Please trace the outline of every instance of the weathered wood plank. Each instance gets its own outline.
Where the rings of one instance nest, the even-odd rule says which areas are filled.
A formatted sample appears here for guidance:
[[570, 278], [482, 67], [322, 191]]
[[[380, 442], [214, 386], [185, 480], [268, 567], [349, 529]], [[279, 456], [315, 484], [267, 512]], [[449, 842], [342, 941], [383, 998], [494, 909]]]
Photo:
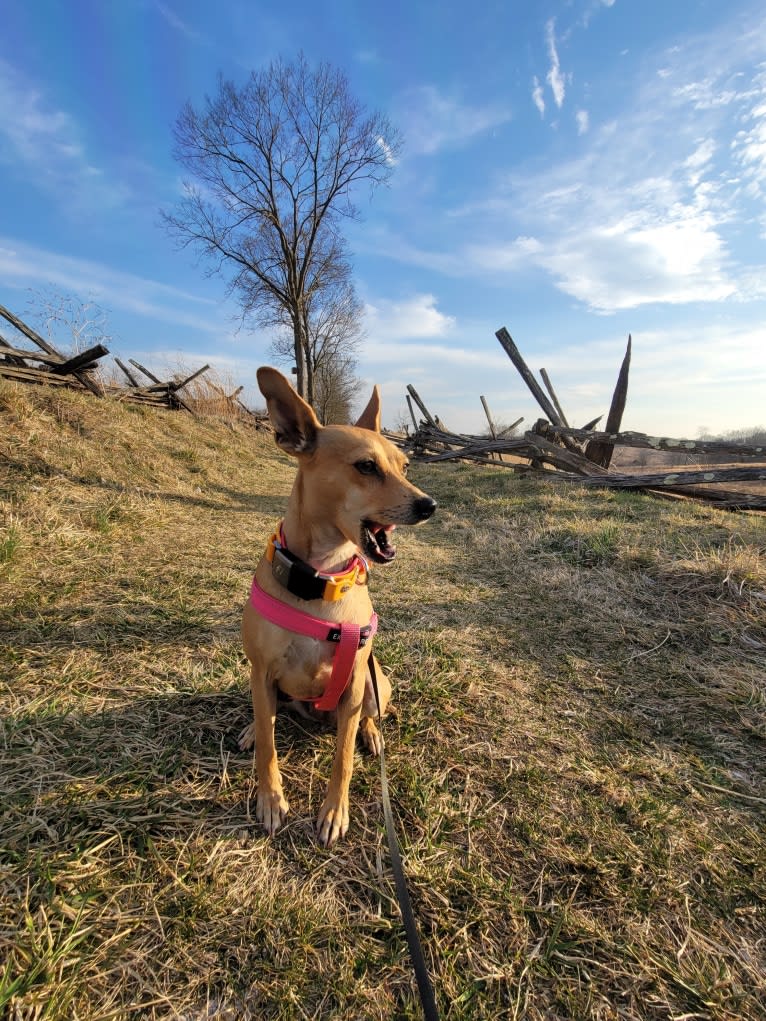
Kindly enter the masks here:
[[412, 398], [415, 402], [429, 425], [435, 429], [439, 428], [435, 420], [431, 415], [412, 384], [407, 384], [407, 389]]
[[137, 379], [129, 369], [124, 364], [119, 358], [115, 357], [114, 360], [117, 365], [122, 371], [129, 381], [132, 387], [139, 387], [140, 385]]
[[170, 384], [173, 391], [176, 392], [187, 386], [190, 382], [210, 369], [210, 365], [206, 364], [201, 368], [182, 381], [177, 383], [174, 382]]
[[[620, 370], [607, 417], [606, 432], [614, 433], [619, 431], [626, 403], [631, 356], [632, 338], [629, 334], [626, 352]], [[588, 444], [585, 450], [586, 457], [603, 467], [608, 468], [610, 464], [614, 449], [612, 445], [598, 442], [592, 439]]]
[[[0, 361], [0, 375], [11, 379], [57, 386], [73, 386], [73, 377], [57, 375], [44, 369], [35, 367], [14, 365]], [[74, 384], [76, 388], [79, 381], [78, 379]]]
[[129, 359], [130, 364], [136, 368], [150, 379], [156, 384], [162, 384], [162, 381], [142, 365], [135, 360], [136, 359]]
[[56, 367], [51, 370], [57, 374], [72, 374], [90, 367], [90, 363], [94, 362], [103, 357], [109, 353], [108, 349], [101, 343], [90, 348], [55, 366]]
[[564, 423], [553, 405], [548, 399], [534, 377], [513, 340], [505, 327], [501, 327], [495, 334], [497, 338], [540, 406], [551, 422], [556, 425], [563, 425]]
[[552, 436], [557, 433], [563, 433], [575, 439], [582, 440], [591, 438], [596, 441], [613, 445], [641, 448], [684, 454], [702, 453], [733, 454], [744, 456], [760, 456], [766, 458], [766, 446], [751, 445], [709, 440], [696, 440], [659, 437], [632, 431], [624, 432], [606, 432], [595, 433], [582, 429], [577, 429], [556, 427], [547, 433]]
[[564, 426], [568, 426], [568, 422], [560, 404], [556, 393], [550, 380], [547, 372], [545, 368], [541, 368], [539, 371], [547, 390]]
[[63, 361], [66, 359], [53, 346], [30, 327], [6, 308], [0, 304], [0, 315], [13, 325], [17, 330], [40, 347], [44, 351], [50, 355], [56, 356]]
[[31, 351], [15, 348], [2, 338], [0, 338], [0, 356], [11, 356], [17, 359], [24, 359], [39, 362], [48, 365], [58, 365], [63, 364], [63, 360], [59, 356], [47, 354], [39, 351]]
[[591, 485], [622, 489], [645, 488], [667, 489], [687, 485], [705, 485], [735, 481], [766, 481], [766, 467], [744, 467], [739, 467], [703, 470], [676, 469], [659, 472], [636, 474], [608, 474], [580, 478], [574, 475], [562, 474], [553, 476], [557, 481], [574, 482], [584, 485]]

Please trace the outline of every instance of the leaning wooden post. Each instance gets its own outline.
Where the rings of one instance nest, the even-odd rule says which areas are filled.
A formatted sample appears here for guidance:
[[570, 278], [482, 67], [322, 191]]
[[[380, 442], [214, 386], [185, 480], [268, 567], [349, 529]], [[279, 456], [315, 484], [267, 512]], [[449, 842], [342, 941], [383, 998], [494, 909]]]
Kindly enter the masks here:
[[507, 436], [522, 422], [525, 420], [523, 415], [516, 420], [508, 426], [503, 429], [500, 434], [500, 437]]
[[119, 358], [115, 357], [114, 361], [128, 379], [131, 385], [136, 388], [140, 388], [140, 384], [136, 378]]
[[497, 439], [497, 433], [485, 396], [480, 396], [480, 400], [484, 409], [487, 420], [489, 425], [490, 433], [493, 439]]
[[[489, 426], [491, 436], [493, 440], [497, 440], [497, 432], [485, 397], [480, 395], [480, 400], [484, 409]], [[490, 459], [497, 459], [502, 460], [502, 455], [494, 451], [490, 453]]]
[[411, 384], [407, 384], [407, 389], [410, 394], [424, 416], [426, 420], [433, 428], [438, 429], [439, 427], [434, 419], [428, 411], [415, 389]]
[[562, 424], [566, 427], [568, 427], [568, 422], [559, 402], [556, 394], [545, 368], [541, 368], [539, 371], [547, 390], [556, 409], [560, 416]]
[[164, 386], [161, 380], [134, 359], [129, 359], [130, 364], [136, 368], [149, 378], [153, 383]]
[[414, 432], [417, 433], [418, 429], [418, 424], [413, 410], [411, 396], [410, 398], [409, 393], [406, 397], [407, 404], [412, 421], [413, 422]]
[[595, 427], [601, 420], [603, 417], [603, 415], [599, 415], [594, 419], [590, 421], [581, 427], [583, 431], [592, 431]]
[[207, 364], [185, 379], [180, 382], [170, 384], [174, 392], [176, 392], [185, 387], [193, 380], [210, 369], [210, 365]]
[[[604, 431], [608, 433], [618, 433], [619, 431], [626, 403], [632, 341], [631, 335], [629, 335], [626, 351], [618, 377]], [[605, 443], [593, 440], [589, 442], [585, 450], [585, 455], [588, 459], [605, 468], [609, 467], [614, 451], [614, 444]]]
[[496, 333], [497, 338], [524, 380], [540, 406], [552, 424], [561, 426], [565, 425], [555, 408], [546, 396], [522, 357], [506, 328], [502, 327]]

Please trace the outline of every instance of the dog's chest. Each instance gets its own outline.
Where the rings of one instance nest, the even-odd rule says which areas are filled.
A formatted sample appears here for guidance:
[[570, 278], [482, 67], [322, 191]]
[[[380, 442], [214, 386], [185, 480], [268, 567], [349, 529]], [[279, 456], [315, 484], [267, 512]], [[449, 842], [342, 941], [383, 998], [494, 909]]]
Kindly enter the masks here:
[[310, 698], [317, 697], [323, 692], [332, 672], [333, 656], [336, 646], [301, 636], [294, 635], [287, 642], [277, 663], [276, 679], [280, 689], [294, 698]]

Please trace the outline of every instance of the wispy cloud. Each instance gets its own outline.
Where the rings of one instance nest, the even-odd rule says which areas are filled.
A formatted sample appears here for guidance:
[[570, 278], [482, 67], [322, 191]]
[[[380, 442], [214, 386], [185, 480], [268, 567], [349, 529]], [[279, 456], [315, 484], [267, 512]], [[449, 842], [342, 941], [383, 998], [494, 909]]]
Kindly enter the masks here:
[[739, 22], [648, 57], [617, 120], [595, 126], [584, 109], [576, 114], [580, 132], [588, 131], [576, 157], [561, 163], [515, 168], [501, 185], [455, 209], [439, 225], [443, 235], [446, 222], [459, 222], [454, 241], [430, 250], [390, 238], [380, 253], [450, 275], [496, 277], [534, 268], [551, 276], [559, 290], [600, 314], [658, 304], [677, 305], [718, 302], [745, 302], [766, 297], [762, 242], [766, 229], [766, 26], [762, 18], [744, 30]]
[[546, 25], [546, 40], [550, 62], [550, 67], [546, 79], [551, 89], [556, 106], [561, 109], [565, 100], [566, 88], [565, 78], [562, 72], [556, 45], [555, 32], [555, 19], [551, 18]]
[[735, 162], [741, 169], [745, 191], [750, 198], [759, 201], [762, 205], [760, 221], [764, 235], [766, 237], [766, 212], [763, 208], [763, 203], [766, 198], [766, 63], [763, 63], [752, 84], [754, 97], [753, 105], [742, 116], [742, 126], [732, 141], [732, 152]]
[[174, 30], [182, 35], [188, 40], [197, 43], [207, 43], [206, 37], [200, 32], [193, 28], [176, 13], [168, 4], [161, 2], [161, 0], [155, 0], [155, 7], [162, 17]]
[[477, 136], [509, 121], [513, 117], [510, 108], [506, 104], [472, 105], [454, 96], [445, 95], [434, 86], [426, 85], [408, 91], [400, 97], [395, 121], [403, 126], [406, 142], [406, 150], [411, 153], [431, 155], [443, 149], [463, 146]]
[[578, 135], [582, 135], [588, 132], [589, 126], [589, 116], [588, 111], [581, 109], [576, 111], [575, 117], [577, 125]]
[[616, 0], [589, 0], [581, 16], [581, 23], [583, 27], [587, 28], [594, 16], [600, 12], [605, 8], [610, 8], [614, 6]]
[[80, 213], [85, 209], [113, 209], [124, 204], [129, 197], [128, 189], [121, 183], [110, 179], [105, 170], [94, 163], [89, 156], [79, 125], [72, 115], [58, 105], [23, 72], [0, 59], [0, 138], [5, 141], [0, 147], [0, 160], [14, 167], [39, 189], [60, 198], [62, 207], [71, 213]]
[[533, 80], [532, 100], [538, 111], [541, 117], [544, 116], [545, 110], [545, 102], [543, 89], [536, 75]]
[[113, 269], [103, 264], [50, 251], [0, 235], [0, 276], [7, 285], [22, 289], [51, 285], [82, 297], [86, 295], [106, 306], [140, 315], [146, 318], [218, 335], [225, 331], [218, 303], [164, 283]]
[[359, 63], [365, 65], [372, 65], [380, 63], [380, 57], [377, 51], [373, 49], [368, 48], [357, 50], [354, 55], [354, 59]]

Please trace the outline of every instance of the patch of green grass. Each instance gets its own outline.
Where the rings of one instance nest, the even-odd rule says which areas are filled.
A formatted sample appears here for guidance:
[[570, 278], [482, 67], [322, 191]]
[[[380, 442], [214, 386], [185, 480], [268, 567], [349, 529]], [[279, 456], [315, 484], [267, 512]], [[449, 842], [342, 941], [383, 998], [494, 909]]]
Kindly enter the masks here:
[[21, 530], [16, 524], [10, 523], [3, 531], [0, 537], [0, 564], [8, 564], [12, 562], [21, 544]]

